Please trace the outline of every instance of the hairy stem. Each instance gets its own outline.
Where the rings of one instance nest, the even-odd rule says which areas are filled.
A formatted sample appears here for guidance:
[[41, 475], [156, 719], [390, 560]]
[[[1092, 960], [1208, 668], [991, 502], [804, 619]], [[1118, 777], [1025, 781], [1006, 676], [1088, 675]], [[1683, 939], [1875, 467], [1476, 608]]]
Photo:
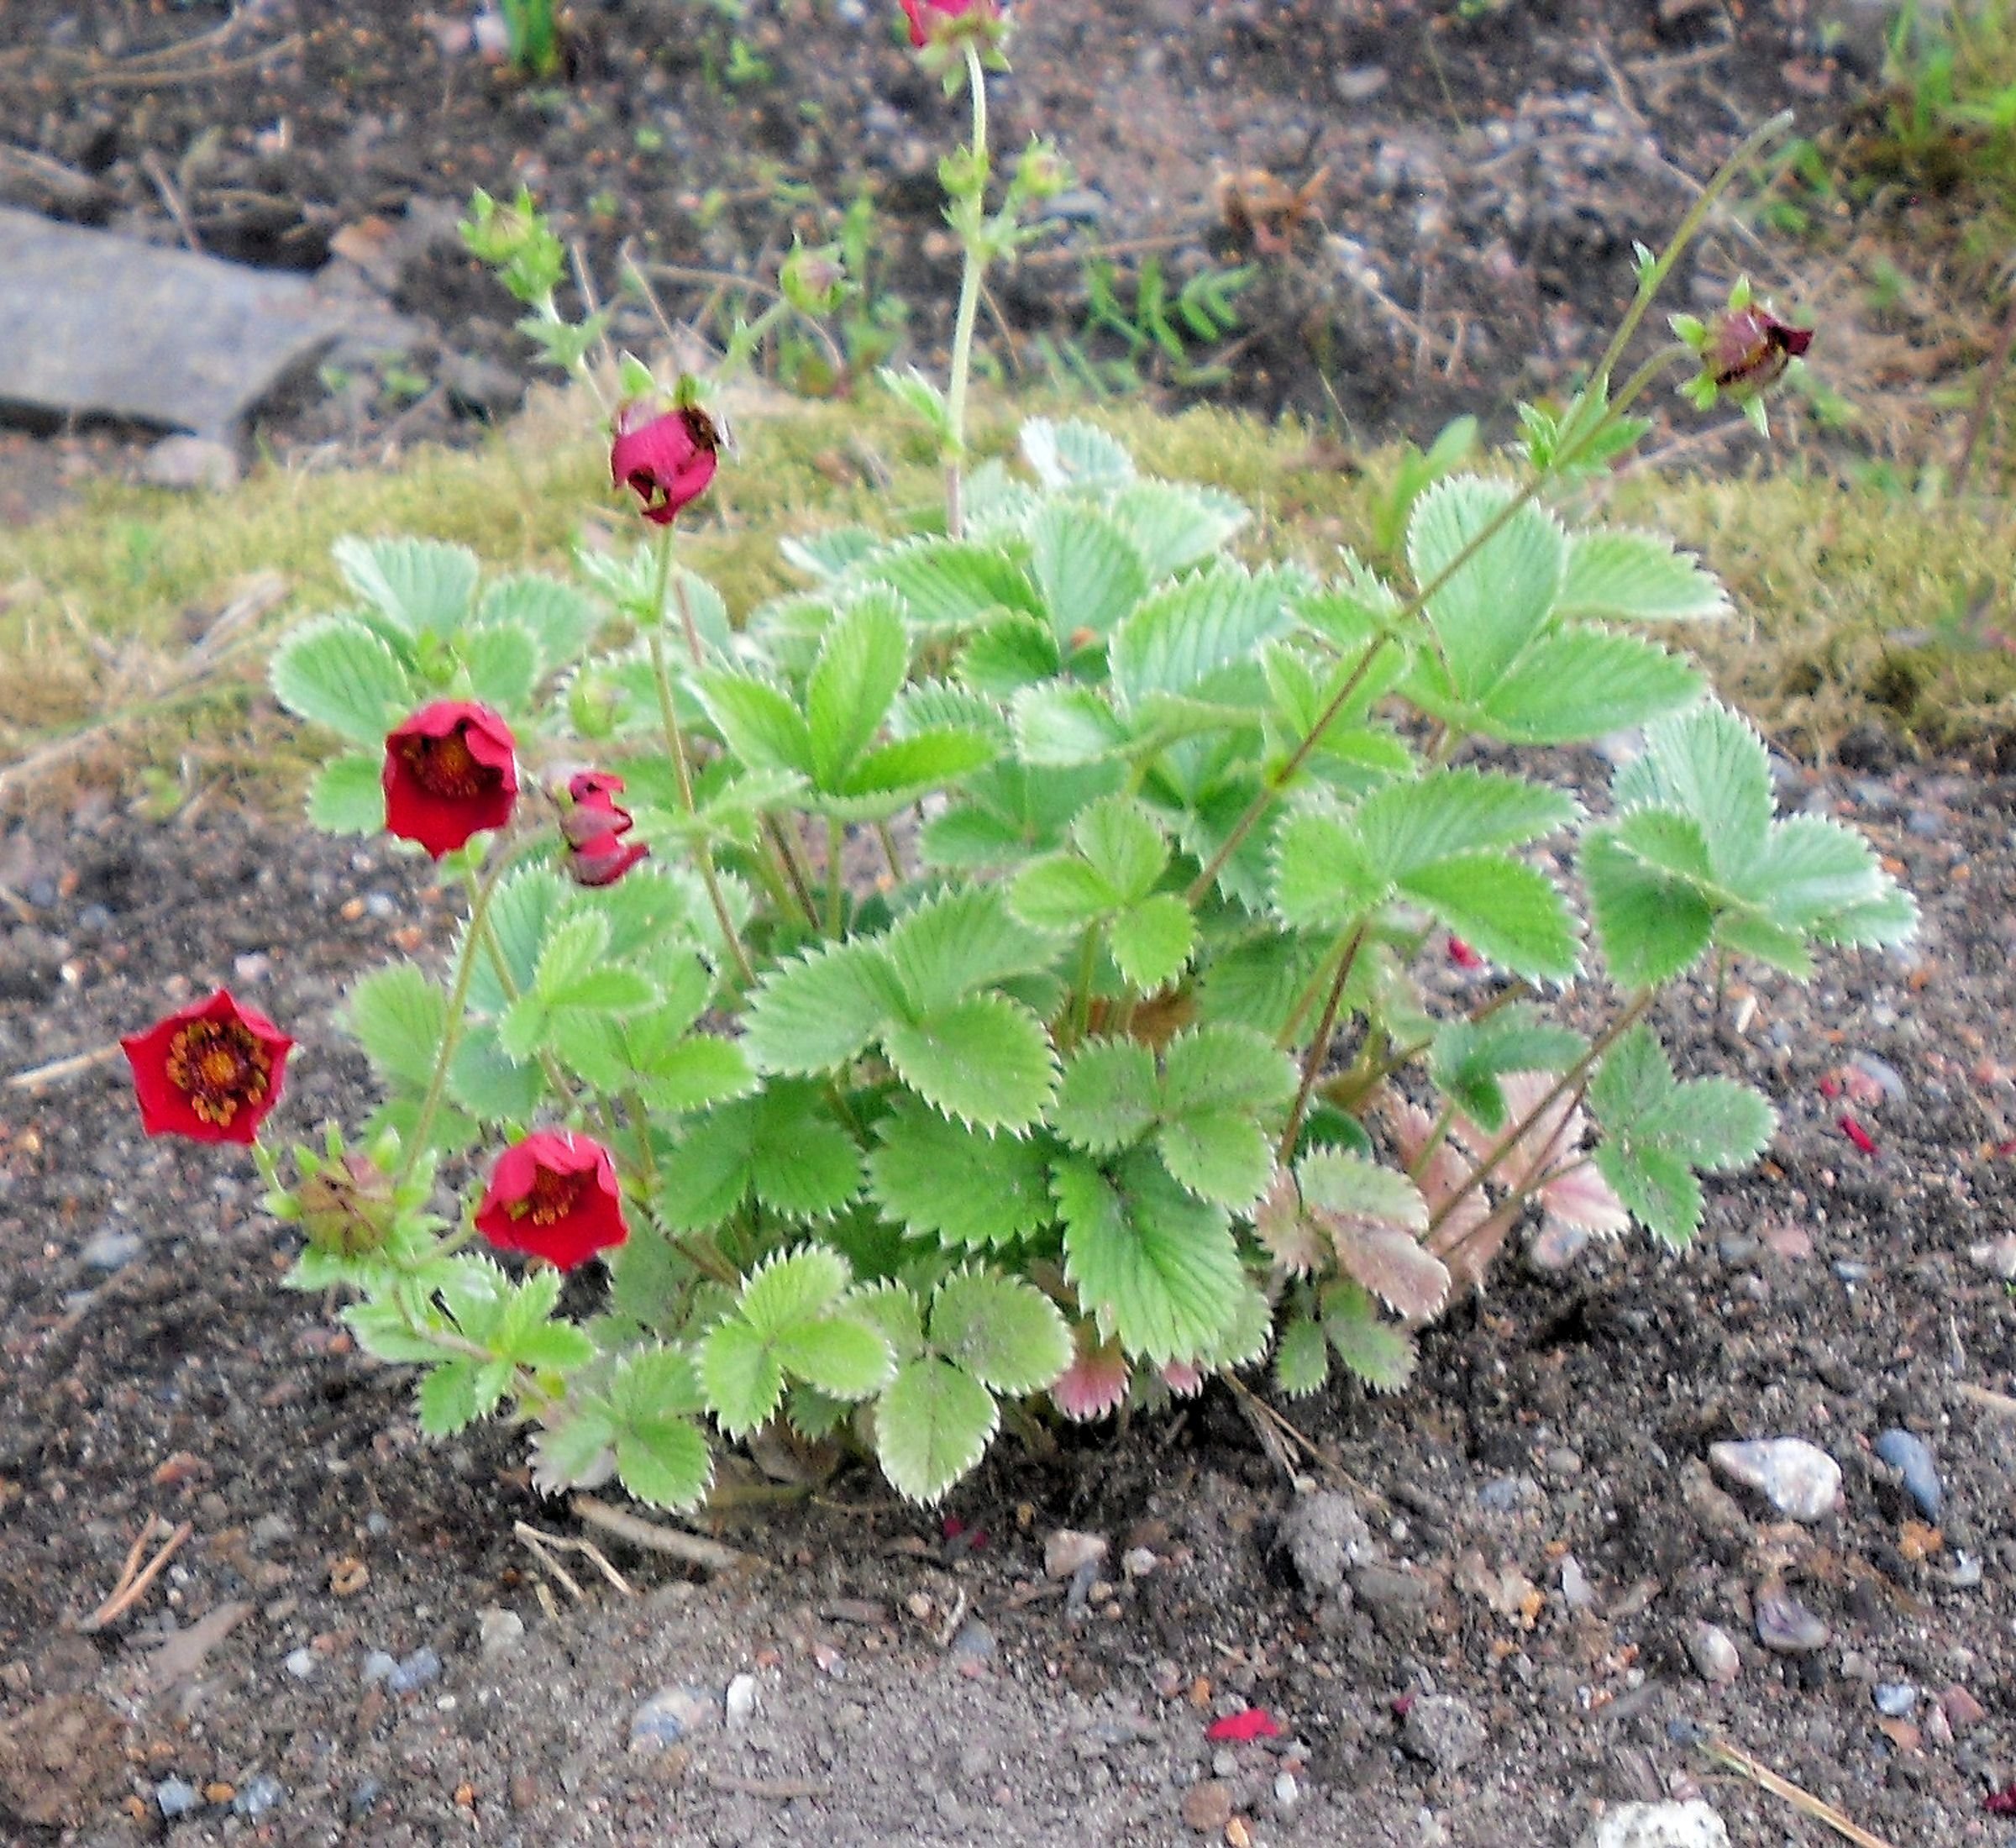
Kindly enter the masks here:
[[1328, 1052], [1343, 996], [1357, 957], [1368, 932], [1371, 919], [1369, 914], [1357, 921], [1347, 936], [1318, 1024], [1305, 1056], [1298, 1089], [1279, 1145], [1279, 1158], [1284, 1164], [1290, 1159], [1305, 1119], [1311, 1094]]
[[974, 177], [974, 192], [963, 226], [964, 254], [952, 345], [947, 403], [948, 439], [946, 467], [948, 532], [955, 540], [964, 535], [963, 474], [966, 408], [972, 349], [985, 262], [979, 230], [988, 165], [988, 118], [984, 76], [978, 48], [969, 41], [965, 47], [968, 85], [972, 103]]
[[842, 934], [844, 887], [843, 868], [845, 832], [843, 822], [831, 815], [827, 819], [827, 909], [826, 935], [837, 940]]

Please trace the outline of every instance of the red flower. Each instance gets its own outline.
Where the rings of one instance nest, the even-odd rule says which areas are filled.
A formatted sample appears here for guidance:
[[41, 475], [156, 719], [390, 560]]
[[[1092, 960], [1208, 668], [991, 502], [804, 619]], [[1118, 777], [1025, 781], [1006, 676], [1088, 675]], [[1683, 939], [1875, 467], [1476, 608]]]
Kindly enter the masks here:
[[1714, 324], [1704, 361], [1714, 386], [1740, 396], [1760, 392], [1781, 377], [1793, 358], [1803, 356], [1810, 346], [1814, 330], [1791, 326], [1767, 310], [1752, 306], [1725, 312]]
[[1249, 1742], [1256, 1740], [1279, 1736], [1281, 1729], [1268, 1711], [1258, 1708], [1248, 1708], [1238, 1713], [1226, 1716], [1212, 1723], [1206, 1730], [1206, 1740], [1215, 1742]]
[[703, 494], [716, 475], [719, 437], [713, 422], [696, 407], [688, 406], [639, 422], [640, 407], [626, 406], [618, 410], [611, 457], [612, 482], [632, 488], [641, 497], [643, 517], [656, 524], [669, 525], [684, 507]]
[[608, 1151], [593, 1139], [565, 1131], [538, 1131], [509, 1148], [498, 1158], [475, 1215], [476, 1228], [496, 1247], [540, 1257], [564, 1270], [574, 1269], [598, 1251], [622, 1245], [628, 1236], [616, 1177]]
[[990, 19], [999, 16], [995, 0], [899, 0], [908, 22], [912, 46], [921, 50], [928, 42], [932, 28], [941, 21], [960, 18], [977, 11]]
[[574, 776], [567, 786], [571, 805], [562, 816], [561, 828], [569, 847], [567, 871], [578, 885], [596, 888], [614, 884], [650, 852], [648, 845], [622, 840], [633, 826], [633, 816], [614, 800], [625, 786], [622, 779], [606, 773], [586, 770]]
[[513, 811], [518, 789], [512, 734], [501, 717], [486, 706], [470, 702], [438, 701], [419, 711], [388, 736], [382, 779], [390, 833], [419, 843], [436, 859], [462, 846], [476, 832], [503, 827]]
[[173, 1013], [144, 1032], [125, 1037], [120, 1042], [131, 1065], [135, 1094], [147, 1135], [176, 1134], [204, 1142], [252, 1143], [260, 1124], [279, 1100], [283, 1087], [285, 1059], [294, 1043], [260, 1012], [242, 1007], [225, 989], [219, 989], [207, 999]]

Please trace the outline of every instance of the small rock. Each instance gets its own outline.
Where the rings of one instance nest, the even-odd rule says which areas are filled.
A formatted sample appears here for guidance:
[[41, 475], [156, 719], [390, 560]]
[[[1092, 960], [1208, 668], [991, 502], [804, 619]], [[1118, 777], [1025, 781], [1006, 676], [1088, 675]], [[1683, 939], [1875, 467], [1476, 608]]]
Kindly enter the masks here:
[[1954, 1683], [1943, 1690], [1939, 1698], [1940, 1707], [1951, 1729], [1956, 1733], [1977, 1725], [1986, 1717], [1985, 1709], [1965, 1687]]
[[444, 359], [438, 368], [439, 379], [455, 406], [480, 418], [492, 422], [507, 416], [517, 408], [524, 397], [525, 383], [518, 373], [478, 355], [454, 354]]
[[1044, 1565], [1047, 1577], [1053, 1580], [1074, 1578], [1086, 1564], [1095, 1566], [1105, 1557], [1109, 1544], [1103, 1536], [1061, 1528], [1047, 1536], [1044, 1545]]
[[1405, 1751], [1444, 1771], [1459, 1770], [1481, 1751], [1486, 1741], [1485, 1726], [1467, 1704], [1452, 1696], [1420, 1696], [1411, 1700], [1403, 1721], [1399, 1741]]
[[244, 1818], [255, 1818], [275, 1808], [285, 1800], [287, 1793], [284, 1786], [276, 1778], [267, 1774], [255, 1774], [235, 1795], [230, 1803], [234, 1813]]
[[1562, 1599], [1571, 1609], [1583, 1611], [1591, 1608], [1594, 1602], [1594, 1593], [1585, 1571], [1572, 1553], [1563, 1557], [1560, 1563], [1560, 1583]]
[[1336, 67], [1331, 73], [1331, 85], [1341, 101], [1352, 104], [1363, 102], [1383, 91], [1390, 81], [1389, 73], [1384, 67], [1374, 65], [1353, 67]]
[[1505, 1512], [1525, 1507], [1537, 1506], [1544, 1501], [1545, 1496], [1538, 1483], [1532, 1478], [1522, 1474], [1494, 1478], [1483, 1485], [1476, 1493], [1479, 1506], [1495, 1512]]
[[380, 1650], [374, 1650], [367, 1653], [361, 1672], [361, 1677], [366, 1687], [387, 1679], [398, 1671], [398, 1662], [388, 1652]]
[[1156, 1570], [1160, 1562], [1158, 1556], [1150, 1548], [1142, 1546], [1131, 1549], [1123, 1556], [1121, 1564], [1124, 1577], [1131, 1581], [1147, 1576]]
[[1365, 1564], [1355, 1568], [1349, 1579], [1357, 1599], [1372, 1610], [1412, 1610], [1419, 1609], [1428, 1600], [1429, 1585], [1419, 1576], [1407, 1571], [1377, 1564]]
[[1280, 1537], [1305, 1588], [1319, 1593], [1335, 1593], [1343, 1583], [1349, 1570], [1375, 1557], [1376, 1551], [1369, 1528], [1349, 1498], [1336, 1492], [1323, 1491], [1298, 1496], [1281, 1524]]
[[491, 1606], [484, 1608], [480, 1613], [479, 1649], [483, 1660], [493, 1661], [515, 1652], [522, 1644], [526, 1629], [522, 1620], [517, 1612], [503, 1607]]
[[97, 1233], [83, 1246], [78, 1256], [87, 1268], [107, 1273], [117, 1272], [140, 1255], [144, 1242], [139, 1236], [127, 1232], [106, 1231]]
[[718, 1709], [711, 1695], [696, 1687], [673, 1685], [657, 1691], [633, 1711], [629, 1734], [630, 1749], [635, 1752], [659, 1751], [716, 1724]]
[[1700, 1621], [1688, 1633], [1686, 1645], [1689, 1660], [1700, 1677], [1713, 1686], [1729, 1686], [1736, 1680], [1740, 1672], [1740, 1656], [1734, 1641], [1721, 1626]]
[[754, 1675], [744, 1672], [732, 1677], [727, 1687], [724, 1701], [725, 1722], [731, 1730], [738, 1730], [746, 1725], [754, 1713], [758, 1704], [759, 1685]]
[[1216, 1834], [1224, 1830], [1231, 1819], [1233, 1807], [1231, 1791], [1224, 1782], [1213, 1779], [1194, 1784], [1184, 1793], [1181, 1806], [1182, 1818], [1187, 1827], [1200, 1834]]
[[1816, 1446], [1799, 1438], [1777, 1438], [1746, 1442], [1723, 1442], [1709, 1446], [1709, 1462], [1726, 1479], [1763, 1494], [1774, 1506], [1793, 1520], [1807, 1523], [1816, 1522], [1835, 1509], [1840, 1494], [1841, 1473], [1839, 1464]]
[[[1872, 1084], [1883, 1097], [1893, 1102], [1904, 1102], [1908, 1094], [1904, 1080], [1893, 1066], [1877, 1055], [1864, 1051], [1852, 1054], [1851, 1063], [1853, 1068]], [[1942, 832], [1946, 825], [1941, 822]]]
[[234, 486], [241, 476], [238, 457], [228, 444], [210, 438], [185, 433], [165, 437], [152, 447], [140, 462], [139, 471], [143, 480], [151, 485], [175, 490], [222, 492]]
[[2006, 1234], [1992, 1241], [1970, 1245], [1967, 1254], [1970, 1260], [1977, 1267], [2006, 1281], [2016, 1281], [2016, 1234]]
[[252, 1524], [249, 1536], [251, 1549], [255, 1552], [262, 1551], [283, 1541], [293, 1537], [297, 1530], [293, 1520], [283, 1513], [273, 1512], [261, 1516]]
[[383, 1793], [383, 1785], [377, 1778], [367, 1777], [358, 1782], [352, 1789], [347, 1799], [348, 1808], [353, 1818], [363, 1819], [375, 1808]]
[[164, 1819], [172, 1820], [191, 1814], [202, 1804], [201, 1793], [192, 1785], [179, 1777], [171, 1777], [155, 1785], [154, 1795], [156, 1806]]
[[387, 1690], [395, 1694], [403, 1694], [427, 1686], [440, 1676], [443, 1666], [440, 1656], [432, 1647], [423, 1646], [396, 1664], [385, 1677]]
[[1756, 1627], [1759, 1640], [1767, 1650], [1783, 1655], [1807, 1655], [1824, 1648], [1831, 1634], [1826, 1623], [1786, 1591], [1761, 1591], [1756, 1600]]
[[1299, 1798], [1299, 1788], [1296, 1777], [1290, 1772], [1284, 1771], [1278, 1773], [1273, 1780], [1273, 1794], [1276, 1812], [1284, 1817], [1294, 1809]]
[[994, 1634], [987, 1625], [977, 1619], [968, 1621], [954, 1636], [950, 1646], [950, 1652], [956, 1656], [978, 1662], [986, 1662], [994, 1657], [997, 1646]]
[[298, 1680], [305, 1682], [313, 1678], [318, 1666], [318, 1659], [312, 1649], [303, 1646], [296, 1649], [285, 1658], [284, 1666], [287, 1672]]
[[1908, 1714], [1915, 1706], [1918, 1699], [1918, 1688], [1908, 1683], [1877, 1683], [1873, 1691], [1873, 1700], [1879, 1712], [1887, 1717], [1900, 1719]]
[[1944, 1509], [1944, 1490], [1933, 1454], [1924, 1441], [1908, 1431], [1893, 1427], [1880, 1433], [1872, 1446], [1877, 1457], [1899, 1473], [1907, 1492], [1927, 1520], [1938, 1520]]
[[1633, 1803], [1616, 1806], [1593, 1824], [1581, 1838], [1577, 1848], [1728, 1848], [1729, 1831], [1714, 1809], [1698, 1798], [1681, 1802]]
[[507, 1786], [507, 1797], [512, 1809], [522, 1814], [535, 1807], [539, 1799], [540, 1786], [536, 1777], [528, 1772], [520, 1772], [512, 1774]]

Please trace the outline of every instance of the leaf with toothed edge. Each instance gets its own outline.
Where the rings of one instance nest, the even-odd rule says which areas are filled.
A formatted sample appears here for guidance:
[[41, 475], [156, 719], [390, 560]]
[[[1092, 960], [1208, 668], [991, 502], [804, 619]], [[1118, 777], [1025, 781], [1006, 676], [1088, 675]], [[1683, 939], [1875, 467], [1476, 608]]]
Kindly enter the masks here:
[[948, 1247], [1003, 1246], [1034, 1231], [1051, 1217], [1047, 1165], [1052, 1146], [1046, 1138], [985, 1134], [952, 1121], [918, 1100], [899, 1095], [875, 1128], [879, 1145], [869, 1158], [870, 1189], [882, 1210], [916, 1236], [937, 1239]]
[[878, 1458], [890, 1483], [911, 1500], [933, 1504], [979, 1462], [998, 1425], [999, 1412], [994, 1395], [972, 1375], [940, 1357], [926, 1355], [903, 1365], [875, 1404], [875, 1437]]
[[1029, 1009], [1004, 995], [983, 993], [944, 1007], [919, 1021], [893, 1025], [881, 1037], [885, 1053], [905, 1083], [942, 1113], [980, 1127], [1017, 1131], [1037, 1122], [1049, 1105], [1058, 1081], [1055, 1056], [1042, 1024]]

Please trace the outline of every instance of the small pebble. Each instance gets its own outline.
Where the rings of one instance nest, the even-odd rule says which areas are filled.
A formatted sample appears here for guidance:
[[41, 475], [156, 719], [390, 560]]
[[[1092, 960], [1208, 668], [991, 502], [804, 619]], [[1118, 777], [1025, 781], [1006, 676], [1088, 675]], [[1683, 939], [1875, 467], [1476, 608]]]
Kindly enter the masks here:
[[249, 1537], [252, 1549], [255, 1551], [263, 1551], [281, 1541], [292, 1537], [297, 1530], [291, 1519], [283, 1513], [273, 1512], [261, 1516], [252, 1524]]
[[1867, 1263], [1859, 1261], [1843, 1259], [1835, 1261], [1830, 1268], [1840, 1281], [1851, 1285], [1867, 1280], [1872, 1273], [1872, 1267]]
[[155, 1803], [164, 1819], [172, 1820], [190, 1814], [201, 1805], [202, 1797], [195, 1788], [180, 1777], [171, 1777], [156, 1784], [154, 1790]]
[[360, 1819], [369, 1814], [383, 1794], [383, 1786], [377, 1778], [367, 1777], [358, 1782], [352, 1789], [347, 1800], [348, 1807], [353, 1817]]
[[1839, 1498], [1842, 1478], [1840, 1466], [1819, 1447], [1798, 1438], [1776, 1438], [1746, 1442], [1723, 1442], [1709, 1446], [1709, 1462], [1725, 1479], [1758, 1492], [1789, 1518], [1805, 1523], [1818, 1521], [1834, 1510]]
[[1735, 1644], [1725, 1630], [1713, 1623], [1698, 1622], [1688, 1635], [1687, 1648], [1690, 1662], [1704, 1680], [1715, 1686], [1727, 1686], [1734, 1683], [1740, 1672], [1740, 1657]]
[[1826, 1623], [1787, 1592], [1760, 1593], [1756, 1601], [1756, 1625], [1758, 1638], [1766, 1648], [1783, 1655], [1809, 1654], [1824, 1647], [1831, 1634]]
[[1986, 1716], [1984, 1709], [1966, 1688], [1954, 1683], [1942, 1691], [1939, 1698], [1939, 1704], [1945, 1719], [1954, 1731], [1959, 1732], [1979, 1724]]
[[955, 1656], [980, 1662], [991, 1660], [996, 1651], [997, 1644], [994, 1634], [987, 1625], [978, 1620], [972, 1620], [963, 1625], [950, 1644], [950, 1652]]
[[1873, 1691], [1873, 1701], [1880, 1713], [1889, 1718], [1903, 1718], [1913, 1710], [1918, 1700], [1918, 1688], [1908, 1683], [1877, 1683]]
[[1516, 1475], [1495, 1478], [1482, 1485], [1476, 1493], [1479, 1506], [1493, 1511], [1509, 1511], [1520, 1508], [1537, 1505], [1544, 1500], [1544, 1494], [1537, 1483], [1529, 1476]]
[[375, 1537], [382, 1537], [391, 1531], [391, 1524], [388, 1517], [381, 1511], [374, 1510], [366, 1518], [365, 1525], [367, 1533]]
[[1348, 1570], [1375, 1556], [1376, 1548], [1368, 1525], [1349, 1497], [1330, 1490], [1298, 1495], [1280, 1523], [1279, 1541], [1287, 1549], [1303, 1586], [1313, 1593], [1334, 1593], [1342, 1585]]
[[440, 1656], [431, 1647], [423, 1646], [396, 1664], [385, 1677], [389, 1692], [397, 1694], [408, 1693], [427, 1686], [440, 1676], [443, 1666]]
[[1893, 1066], [1877, 1055], [1865, 1052], [1858, 1052], [1853, 1055], [1851, 1063], [1861, 1074], [1874, 1083], [1890, 1101], [1903, 1102], [1908, 1095], [1905, 1082]]
[[260, 1773], [253, 1777], [234, 1797], [231, 1806], [234, 1812], [241, 1817], [256, 1818], [285, 1801], [287, 1793], [284, 1786], [276, 1778], [267, 1774]]
[[1148, 1547], [1137, 1547], [1128, 1551], [1123, 1557], [1121, 1563], [1123, 1574], [1130, 1581], [1147, 1576], [1155, 1571], [1159, 1563], [1158, 1556]]
[[1233, 1808], [1231, 1791], [1223, 1782], [1214, 1779], [1194, 1784], [1184, 1793], [1180, 1809], [1184, 1824], [1199, 1834], [1217, 1834], [1224, 1830], [1231, 1819]]
[[1560, 1564], [1560, 1582], [1562, 1600], [1572, 1609], [1583, 1611], [1591, 1608], [1594, 1602], [1594, 1593], [1585, 1571], [1572, 1554], [1563, 1556]]
[[1728, 1830], [1717, 1813], [1705, 1801], [1695, 1800], [1625, 1803], [1611, 1808], [1580, 1837], [1576, 1848], [1729, 1848]]
[[1073, 1578], [1087, 1563], [1095, 1567], [1105, 1556], [1109, 1545], [1103, 1536], [1061, 1528], [1047, 1536], [1044, 1545], [1045, 1576], [1053, 1580]]
[[2016, 1281], [2016, 1234], [2006, 1234], [1992, 1241], [1970, 1245], [1967, 1252], [1970, 1261], [1977, 1267], [2006, 1281]]
[[758, 1704], [759, 1685], [754, 1675], [745, 1672], [733, 1677], [727, 1686], [724, 1701], [726, 1723], [730, 1729], [738, 1730], [747, 1725], [755, 1711]]
[[636, 1708], [630, 1724], [629, 1740], [632, 1751], [648, 1752], [661, 1750], [713, 1725], [718, 1711], [714, 1699], [702, 1689], [686, 1686], [669, 1686], [655, 1693]]
[[312, 1678], [319, 1663], [312, 1650], [306, 1646], [295, 1649], [285, 1659], [284, 1665], [288, 1673], [304, 1683]]
[[524, 1622], [516, 1611], [496, 1606], [486, 1607], [480, 1614], [479, 1643], [480, 1655], [486, 1660], [495, 1660], [514, 1652], [521, 1645], [525, 1631]]
[[97, 1234], [84, 1245], [79, 1255], [86, 1268], [106, 1273], [117, 1272], [139, 1257], [144, 1249], [144, 1241], [135, 1234], [108, 1231]]
[[1944, 1507], [1944, 1489], [1931, 1450], [1921, 1439], [1908, 1431], [1893, 1427], [1880, 1433], [1872, 1446], [1877, 1457], [1900, 1473], [1906, 1492], [1928, 1520], [1937, 1521]]
[[396, 1672], [399, 1665], [396, 1658], [382, 1650], [373, 1650], [367, 1654], [362, 1667], [361, 1678], [366, 1686], [387, 1679]]
[[1292, 1773], [1284, 1771], [1276, 1775], [1273, 1782], [1273, 1794], [1277, 1811], [1284, 1815], [1292, 1810], [1299, 1800], [1299, 1790], [1297, 1780]]
[[1404, 1750], [1445, 1771], [1458, 1770], [1477, 1756], [1487, 1742], [1484, 1725], [1465, 1702], [1451, 1696], [1419, 1696], [1410, 1702], [1402, 1724], [1400, 1743]]

